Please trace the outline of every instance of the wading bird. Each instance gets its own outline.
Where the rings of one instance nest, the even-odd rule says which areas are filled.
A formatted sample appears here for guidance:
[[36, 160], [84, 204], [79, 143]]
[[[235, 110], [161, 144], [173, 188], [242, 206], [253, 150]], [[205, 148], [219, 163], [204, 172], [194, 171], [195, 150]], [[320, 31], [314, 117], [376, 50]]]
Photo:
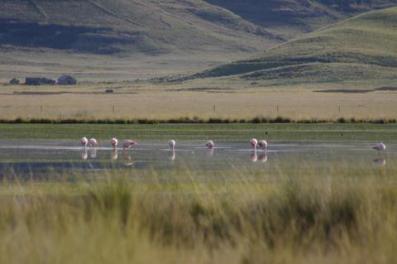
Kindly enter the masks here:
[[83, 147], [87, 147], [88, 143], [88, 141], [87, 137], [82, 137], [80, 141], [80, 142]]
[[267, 150], [268, 146], [268, 144], [266, 140], [261, 140], [258, 142], [258, 146], [263, 150]]
[[170, 140], [168, 143], [170, 150], [174, 151], [175, 150], [176, 142], [175, 140]]
[[209, 140], [206, 144], [206, 146], [208, 149], [212, 149], [216, 146], [215, 145], [213, 140]]
[[96, 139], [94, 138], [90, 138], [88, 141], [88, 146], [93, 147], [97, 147], [98, 145], [98, 143]]
[[133, 147], [133, 146], [138, 144], [136, 141], [132, 140], [125, 140], [123, 143], [123, 149], [126, 150], [124, 149], [129, 149]]
[[380, 151], [384, 151], [386, 150], [386, 146], [385, 144], [381, 142], [382, 143], [378, 143], [372, 147], [374, 150]]
[[256, 138], [252, 138], [250, 141], [250, 144], [252, 148], [256, 150], [258, 144], [258, 140]]
[[118, 139], [114, 137], [111, 139], [111, 144], [114, 150], [115, 148], [116, 150], [118, 143]]

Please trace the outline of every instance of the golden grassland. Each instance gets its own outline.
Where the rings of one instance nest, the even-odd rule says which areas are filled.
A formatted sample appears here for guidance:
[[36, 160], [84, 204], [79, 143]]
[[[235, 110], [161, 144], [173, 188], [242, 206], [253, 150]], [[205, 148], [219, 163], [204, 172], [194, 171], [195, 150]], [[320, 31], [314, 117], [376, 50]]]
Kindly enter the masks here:
[[[374, 119], [395, 119], [397, 111], [397, 91], [373, 91], [370, 86], [359, 89], [353, 88], [356, 92], [351, 92], [347, 89], [333, 92], [323, 92], [329, 89], [338, 89], [338, 85], [319, 85], [276, 87], [264, 87], [242, 83], [222, 83], [222, 79], [210, 83], [194, 82], [178, 84], [167, 84], [129, 83], [125, 82], [119, 83], [83, 84], [73, 87], [52, 87], [2, 86], [0, 100], [0, 119], [11, 120], [18, 118], [27, 119], [74, 119], [78, 120], [101, 119], [167, 119], [187, 117], [197, 117], [201, 119], [215, 118], [236, 119], [251, 119], [257, 117], [273, 118], [281, 116], [293, 120], [312, 119], [335, 120], [339, 118]], [[106, 94], [105, 89], [113, 89], [114, 93]]]
[[[207, 179], [221, 176], [222, 182], [211, 180], [202, 181], [198, 180], [203, 172], [185, 170], [170, 172], [146, 172], [145, 176], [154, 179], [166, 177], [168, 181], [137, 182], [132, 179], [140, 175], [138, 171], [97, 173], [96, 180], [81, 174], [81, 180], [72, 182], [67, 180], [56, 182], [40, 182], [11, 180], [3, 181], [0, 191], [0, 263], [219, 263], [391, 263], [396, 259], [397, 233], [397, 218], [396, 165], [390, 162], [386, 167], [367, 169], [355, 168], [348, 164], [344, 166], [332, 166], [323, 171], [306, 165], [294, 171], [283, 168], [273, 171], [254, 172], [244, 168], [204, 174]], [[228, 181], [229, 176], [235, 180]]]

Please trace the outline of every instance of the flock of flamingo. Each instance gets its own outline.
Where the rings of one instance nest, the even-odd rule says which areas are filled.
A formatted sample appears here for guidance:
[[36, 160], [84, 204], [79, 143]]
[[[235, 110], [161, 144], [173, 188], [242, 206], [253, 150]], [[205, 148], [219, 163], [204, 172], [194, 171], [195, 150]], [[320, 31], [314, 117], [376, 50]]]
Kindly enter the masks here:
[[[263, 150], [267, 150], [268, 146], [268, 144], [266, 140], [259, 140], [259, 142], [256, 138], [252, 138], [249, 142], [251, 146], [255, 151], [258, 147], [259, 148]], [[80, 141], [81, 145], [85, 148], [89, 147], [94, 148], [98, 146], [98, 142], [95, 138], [91, 138], [89, 139], [86, 137], [82, 137]], [[124, 150], [129, 149], [139, 144], [136, 141], [129, 139], [123, 141], [122, 147]], [[117, 148], [119, 144], [119, 140], [115, 137], [113, 137], [110, 141], [110, 143], [113, 149], [117, 149]], [[212, 149], [215, 148], [215, 144], [213, 140], [208, 140], [206, 144], [205, 145], [208, 149]], [[172, 139], [168, 143], [170, 150], [175, 150], [176, 145], [176, 141]]]
[[[268, 150], [268, 143], [267, 141], [262, 139], [258, 141], [256, 138], [252, 138], [249, 143], [254, 150], [257, 150], [257, 148], [264, 150]], [[89, 139], [86, 137], [82, 137], [80, 141], [81, 145], [85, 148], [90, 147], [94, 148], [98, 146], [98, 142], [95, 138], [91, 138]], [[122, 146], [124, 150], [129, 149], [139, 144], [135, 141], [130, 139], [128, 139], [123, 142]], [[386, 150], [386, 146], [383, 142], [375, 144], [372, 148], [378, 151], [382, 151]], [[119, 142], [119, 140], [115, 137], [113, 137], [110, 142], [113, 149], [117, 149]], [[209, 140], [205, 145], [208, 149], [212, 149], [216, 146], [213, 140]], [[175, 150], [176, 145], [176, 141], [172, 139], [168, 143], [170, 150]]]

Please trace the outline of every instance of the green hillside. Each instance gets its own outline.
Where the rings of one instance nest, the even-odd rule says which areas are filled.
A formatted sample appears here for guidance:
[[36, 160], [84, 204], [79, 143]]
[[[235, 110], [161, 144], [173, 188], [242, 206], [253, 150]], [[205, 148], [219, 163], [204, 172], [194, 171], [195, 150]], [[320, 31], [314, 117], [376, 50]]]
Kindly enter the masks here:
[[224, 9], [216, 7], [202, 1], [189, 0], [185, 1], [161, 0], [146, 1], [142, 0], [8, 0], [0, 0], [0, 47], [47, 48], [58, 50], [66, 50], [74, 52], [101, 54], [110, 54], [122, 52], [140, 52], [152, 54], [191, 50], [200, 51], [249, 51], [262, 50], [282, 40], [276, 35], [268, 32], [261, 26], [255, 25]]
[[335, 22], [346, 17], [355, 15], [375, 9], [384, 8], [397, 4], [397, 0], [302, 0], [269, 0], [265, 1], [251, 0], [206, 0], [207, 2], [224, 8], [257, 25], [260, 25], [286, 38], [296, 37], [300, 34], [313, 31], [321, 27]]
[[220, 77], [236, 75], [240, 78], [248, 80], [263, 81], [276, 84], [283, 84], [317, 82], [339, 82], [380, 79], [397, 80], [397, 7], [370, 12], [347, 20], [332, 26], [267, 50], [262, 57], [223, 65], [196, 75], [193, 77]]
[[[302, 37], [304, 32], [308, 32], [341, 20], [351, 15], [373, 9], [397, 4], [397, 0], [351, 0], [344, 1], [328, 0], [271, 0], [267, 1], [249, 0], [112, 0], [0, 0], [0, 82], [6, 82], [15, 77], [21, 79], [27, 76], [41, 76], [56, 77], [64, 73], [74, 74], [79, 80], [102, 81], [113, 81], [142, 79], [177, 74], [190, 74], [218, 65], [249, 57], [286, 42], [293, 37]], [[240, 70], [237, 65], [231, 66], [237, 74]], [[268, 53], [277, 56], [276, 48]], [[255, 67], [246, 62], [243, 68]], [[273, 75], [283, 74], [276, 70]]]

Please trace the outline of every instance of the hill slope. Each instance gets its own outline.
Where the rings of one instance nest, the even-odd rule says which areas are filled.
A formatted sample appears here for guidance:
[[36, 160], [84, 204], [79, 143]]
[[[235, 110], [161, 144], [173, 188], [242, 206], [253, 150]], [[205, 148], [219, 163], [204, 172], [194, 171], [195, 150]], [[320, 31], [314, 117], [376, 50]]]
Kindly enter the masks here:
[[269, 83], [282, 84], [320, 82], [336, 82], [357, 81], [381, 79], [397, 80], [397, 7], [370, 12], [347, 20], [325, 29], [309, 34], [302, 38], [291, 41], [273, 48], [266, 51], [262, 57], [228, 64], [197, 74], [193, 78], [214, 77], [220, 77], [236, 75], [240, 78], [247, 80], [265, 81]]
[[0, 0], [0, 46], [7, 46], [37, 48], [47, 48], [77, 52], [108, 54], [126, 51], [131, 52], [141, 52], [153, 54], [193, 49], [202, 51], [215, 50], [250, 51], [263, 49], [280, 41], [277, 36], [266, 31], [263, 27], [252, 24], [226, 10], [213, 6], [202, 1], [186, 0], [187, 1], [159, 0], [65, 0]]
[[313, 31], [321, 27], [335, 22], [343, 18], [371, 10], [389, 7], [397, 4], [396, 0], [300, 0], [269, 0], [265, 1], [251, 0], [205, 0], [214, 5], [220, 6], [228, 10], [257, 25], [260, 25], [286, 38], [290, 38], [305, 33]]
[[81, 80], [127, 80], [160, 76], [179, 73], [188, 74], [221, 64], [247, 57], [284, 42], [292, 36], [323, 26], [364, 10], [397, 4], [397, 0], [371, 0], [371, 5], [365, 4], [367, 0], [361, 0], [361, 4], [351, 4], [340, 7], [335, 3], [354, 3], [360, 0], [337, 1], [331, 0], [271, 0], [267, 1], [249, 0], [244, 1], [230, 0], [226, 1], [218, 0], [0, 0], [0, 81], [7, 81], [13, 77], [22, 78], [26, 76], [45, 75], [52, 78], [64, 73], [74, 74]]

